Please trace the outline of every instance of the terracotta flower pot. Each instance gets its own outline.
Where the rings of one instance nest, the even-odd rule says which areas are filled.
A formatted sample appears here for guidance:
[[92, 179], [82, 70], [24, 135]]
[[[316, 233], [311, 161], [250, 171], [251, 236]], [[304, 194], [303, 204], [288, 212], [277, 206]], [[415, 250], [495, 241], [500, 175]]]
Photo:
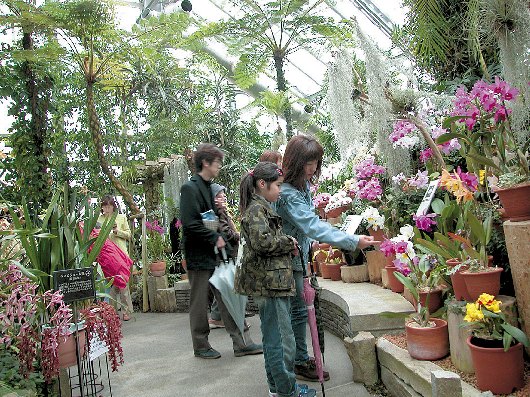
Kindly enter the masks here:
[[[59, 362], [59, 368], [67, 368], [72, 366], [77, 365], [77, 358], [75, 338], [73, 333], [67, 337], [66, 341], [59, 337], [57, 354]], [[83, 357], [85, 353], [86, 341], [86, 329], [84, 328], [78, 331], [78, 340], [79, 346], [80, 356]]]
[[413, 325], [414, 323], [410, 321], [405, 324], [407, 344], [407, 349], [411, 357], [420, 360], [436, 360], [445, 357], [449, 352], [449, 339], [447, 323], [445, 320], [434, 318], [430, 320], [435, 323], [435, 327], [417, 327]]
[[331, 276], [330, 275], [329, 269], [326, 263], [320, 263], [320, 270], [322, 278], [326, 279], [330, 279]]
[[380, 227], [378, 230], [374, 230], [371, 228], [369, 228], [367, 229], [370, 236], [374, 237], [376, 241], [383, 241], [385, 237], [384, 229], [383, 231]]
[[[440, 286], [431, 290], [430, 293], [428, 306], [428, 310], [430, 314], [434, 313], [443, 306], [443, 302], [442, 298], [443, 290]], [[429, 294], [428, 292], [418, 291], [419, 297], [422, 307], [425, 307], [427, 299], [427, 297]], [[416, 301], [412, 304], [416, 307]]]
[[483, 293], [487, 293], [494, 296], [498, 296], [500, 289], [500, 277], [503, 270], [502, 268], [489, 268], [488, 271], [473, 272], [465, 271], [461, 273], [466, 286], [466, 289], [469, 295], [469, 301], [475, 301]]
[[152, 262], [149, 266], [149, 269], [152, 275], [156, 277], [159, 277], [164, 275], [166, 271], [166, 262], [164, 261], [154, 261], [156, 262]]
[[[469, 268], [466, 266], [462, 266], [458, 271], [450, 276], [454, 295], [457, 300], [461, 300], [472, 301], [467, 290], [466, 285], [463, 278], [461, 273]], [[448, 267], [452, 268], [462, 263], [459, 259], [450, 259], [446, 261]]]
[[335, 218], [339, 216], [344, 212], [348, 210], [350, 206], [349, 205], [345, 205], [337, 208], [335, 208], [325, 213], [325, 217], [328, 218]]
[[[470, 349], [476, 376], [478, 389], [485, 391], [489, 390], [495, 394], [510, 394], [516, 389], [521, 389], [524, 385], [524, 372], [523, 345], [518, 343], [511, 347], [505, 352], [502, 346], [502, 341], [496, 341], [486, 340], [470, 336], [467, 340], [467, 344]], [[499, 342], [497, 346], [492, 342]]]
[[393, 271], [397, 271], [397, 267], [393, 265], [386, 265], [385, 268], [387, 272], [388, 279], [390, 287], [392, 291], [398, 293], [402, 293], [404, 290], [404, 286], [395, 276]]
[[504, 209], [504, 218], [514, 221], [522, 221], [530, 219], [530, 200], [527, 198], [530, 197], [530, 183], [526, 182], [506, 189], [498, 189], [495, 191], [499, 196], [502, 205]]
[[333, 281], [341, 281], [341, 271], [340, 269], [343, 264], [344, 263], [325, 263], [324, 266], [327, 267], [329, 278]]

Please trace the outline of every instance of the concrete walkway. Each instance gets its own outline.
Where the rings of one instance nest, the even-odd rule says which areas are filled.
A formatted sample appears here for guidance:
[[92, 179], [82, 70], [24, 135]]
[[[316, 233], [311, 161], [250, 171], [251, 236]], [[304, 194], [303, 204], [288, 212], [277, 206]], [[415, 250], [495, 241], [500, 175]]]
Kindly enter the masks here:
[[[133, 320], [123, 323], [123, 333], [124, 365], [120, 367], [118, 372], [111, 373], [112, 392], [114, 397], [249, 397], [267, 397], [267, 386], [262, 355], [235, 358], [233, 354], [231, 339], [224, 329], [213, 329], [210, 334], [210, 342], [223, 356], [217, 360], [206, 360], [195, 358], [193, 354], [189, 329], [189, 318], [187, 313], [135, 313]], [[371, 397], [364, 386], [353, 382], [352, 366], [341, 340], [326, 331], [325, 367], [330, 373], [331, 380], [325, 383], [326, 397], [352, 396], [361, 397]], [[259, 315], [248, 318], [251, 325], [251, 335], [255, 342], [261, 342], [260, 324]], [[319, 383], [308, 383], [315, 389], [320, 390]], [[102, 395], [109, 395], [107, 389]]]

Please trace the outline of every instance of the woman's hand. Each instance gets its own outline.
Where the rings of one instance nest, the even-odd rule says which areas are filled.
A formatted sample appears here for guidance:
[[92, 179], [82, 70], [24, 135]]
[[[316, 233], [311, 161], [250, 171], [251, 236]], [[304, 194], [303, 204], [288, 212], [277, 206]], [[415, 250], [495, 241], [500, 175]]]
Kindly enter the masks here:
[[366, 235], [359, 235], [359, 241], [357, 247], [359, 249], [363, 249], [373, 245], [374, 246], [381, 244], [381, 241], [378, 241], [374, 239], [374, 237]]

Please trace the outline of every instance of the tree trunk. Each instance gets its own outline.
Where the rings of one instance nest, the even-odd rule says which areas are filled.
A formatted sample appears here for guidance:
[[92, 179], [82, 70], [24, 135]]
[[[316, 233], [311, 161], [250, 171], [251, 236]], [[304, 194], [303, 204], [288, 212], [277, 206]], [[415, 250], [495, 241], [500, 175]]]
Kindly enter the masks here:
[[[284, 56], [280, 50], [274, 53], [274, 59], [277, 78], [277, 86], [278, 90], [283, 92], [287, 92], [287, 86], [284, 72], [283, 68], [284, 60]], [[284, 111], [284, 116], [286, 124], [286, 136], [288, 141], [293, 135], [292, 118], [292, 111], [290, 103], [288, 102]]]
[[[47, 148], [48, 128], [48, 124], [47, 120], [50, 101], [50, 90], [52, 86], [51, 80], [47, 75], [41, 82], [36, 74], [32, 66], [31, 62], [27, 61], [22, 64], [22, 73], [25, 80], [26, 90], [28, 97], [28, 107], [31, 114], [31, 119], [29, 122], [29, 135], [32, 149], [28, 154], [27, 150], [21, 150], [19, 154], [28, 155], [20, 162], [25, 163], [27, 171], [27, 163], [37, 164], [36, 168], [38, 172], [34, 170], [21, 172], [22, 178], [22, 188], [26, 190], [26, 194], [31, 197], [41, 205], [45, 205], [50, 196], [51, 177], [48, 172], [49, 164], [48, 160], [49, 154]], [[31, 51], [34, 47], [31, 32], [24, 32], [22, 40], [22, 46], [24, 50]]]
[[137, 215], [140, 211], [129, 191], [125, 187], [116, 177], [106, 159], [103, 147], [101, 128], [95, 106], [93, 88], [93, 81], [87, 80], [87, 109], [89, 120], [89, 126], [93, 142], [95, 146], [99, 161], [103, 172], [108, 177], [115, 188], [122, 196], [125, 202], [133, 214]]

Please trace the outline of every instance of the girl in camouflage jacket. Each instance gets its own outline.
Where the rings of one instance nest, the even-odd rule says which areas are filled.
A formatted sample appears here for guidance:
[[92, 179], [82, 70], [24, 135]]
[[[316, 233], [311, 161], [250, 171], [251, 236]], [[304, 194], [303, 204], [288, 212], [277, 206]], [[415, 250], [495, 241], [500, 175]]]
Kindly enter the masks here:
[[269, 395], [282, 397], [303, 396], [314, 396], [312, 389], [296, 384], [294, 370], [295, 339], [290, 322], [290, 298], [295, 292], [292, 264], [292, 256], [298, 254], [296, 247], [297, 242], [293, 237], [283, 234], [281, 219], [270, 205], [279, 199], [281, 185], [283, 181], [283, 172], [276, 164], [269, 162], [260, 162], [255, 168], [243, 177], [240, 186], [241, 236], [243, 249], [241, 263], [236, 272], [234, 288], [237, 292], [244, 295], [252, 295], [259, 308], [266, 375], [269, 387]]

